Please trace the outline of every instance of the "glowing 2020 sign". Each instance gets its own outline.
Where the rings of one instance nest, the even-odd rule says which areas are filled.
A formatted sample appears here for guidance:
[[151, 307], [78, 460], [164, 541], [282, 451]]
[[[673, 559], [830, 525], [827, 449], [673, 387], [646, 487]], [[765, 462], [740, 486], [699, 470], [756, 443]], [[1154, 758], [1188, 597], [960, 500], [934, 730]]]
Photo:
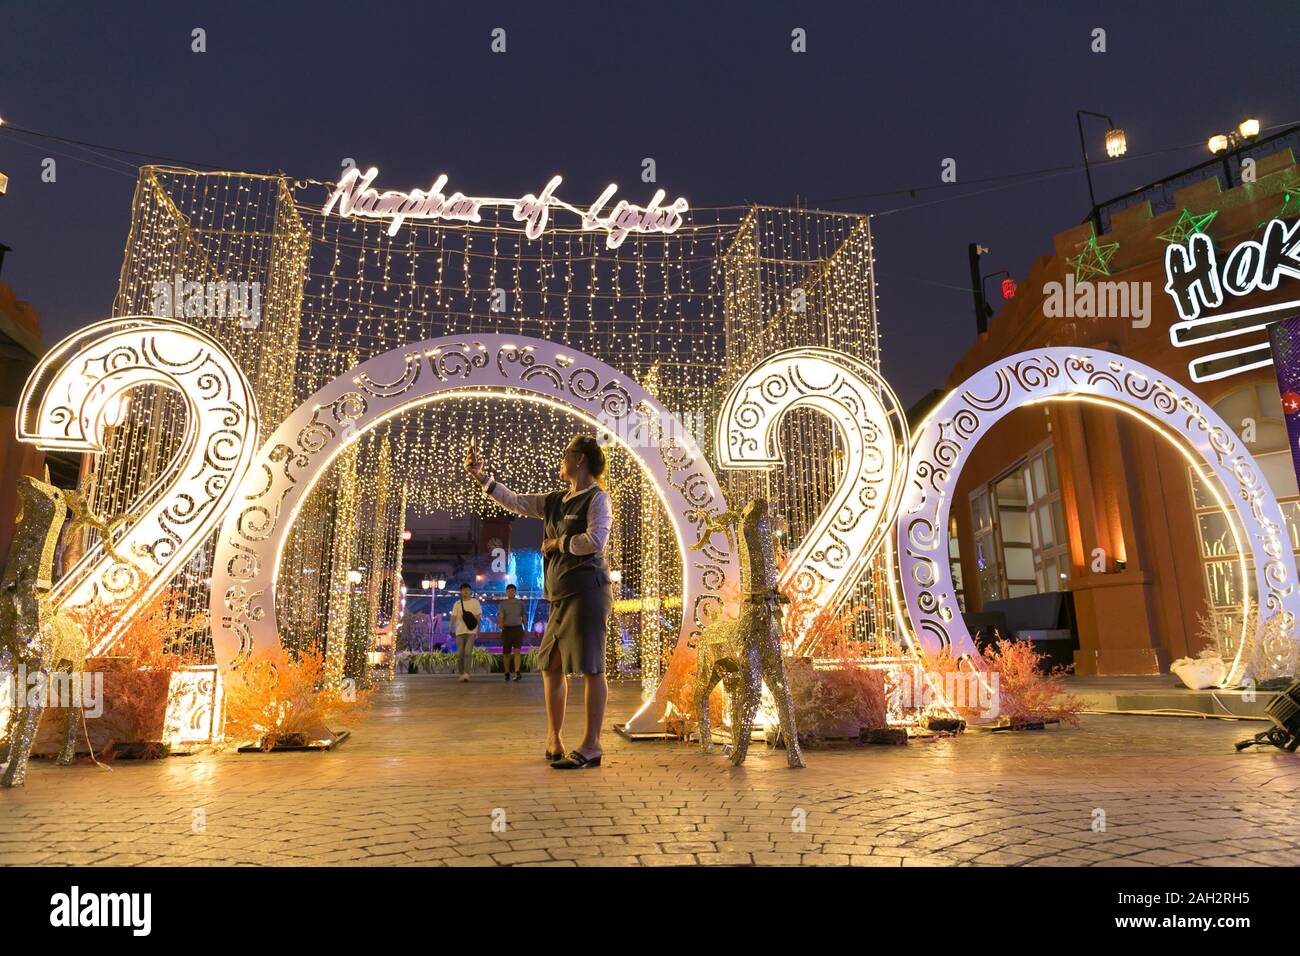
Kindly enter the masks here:
[[[948, 523], [954, 492], [969, 450], [992, 426], [1017, 408], [1048, 401], [1079, 401], [1107, 407], [1136, 416], [1176, 446], [1194, 466], [1212, 473], [1205, 485], [1227, 515], [1228, 507], [1214, 478], [1227, 490], [1245, 534], [1236, 538], [1244, 584], [1248, 559], [1253, 559], [1261, 610], [1256, 640], [1268, 641], [1267, 618], [1282, 615], [1284, 635], [1300, 615], [1295, 561], [1280, 508], [1257, 463], [1230, 427], [1196, 396], [1154, 370], [1121, 355], [1084, 349], [1048, 348], [1011, 356], [984, 368], [953, 390], [917, 429], [913, 439], [911, 473], [897, 518], [896, 541], [903, 596], [913, 632], [928, 656], [948, 650], [953, 656], [980, 659], [956, 605], [949, 564]], [[1242, 655], [1249, 635], [1244, 634], [1223, 686], [1237, 685], [1243, 673]], [[1281, 655], [1281, 649], [1264, 647], [1266, 653]]]
[[[616, 439], [650, 477], [674, 529], [682, 557], [684, 595], [679, 647], [722, 611], [722, 592], [738, 585], [738, 559], [723, 537], [706, 532], [707, 519], [725, 509], [724, 499], [706, 459], [673, 416], [630, 378], [598, 361], [551, 342], [507, 335], [465, 335], [414, 343], [370, 359], [316, 392], [284, 421], [261, 448], [218, 534], [211, 592], [211, 617], [216, 660], [228, 669], [258, 650], [278, 646], [275, 591], [279, 563], [297, 511], [334, 458], [345, 448], [385, 420], [418, 406], [462, 397], [490, 397], [536, 402], [568, 412]], [[687, 552], [686, 545], [708, 537], [705, 548]]]
[[[780, 424], [787, 413], [802, 406], [816, 409], [831, 420], [846, 454], [839, 483], [818, 517], [791, 556], [781, 575], [781, 587], [808, 597], [808, 612], [834, 612], [843, 606], [888, 531], [902, 493], [908, 458], [907, 424], [898, 399], [883, 378], [866, 363], [838, 351], [816, 347], [802, 347], [781, 351], [759, 362], [736, 383], [722, 404], [715, 436], [716, 452], [720, 468], [773, 469], [783, 464], [778, 442]], [[815, 652], [816, 635], [811, 633], [812, 613], [804, 613], [804, 620], [795, 622], [795, 655]]]
[[[722, 592], [737, 585], [737, 557], [707, 520], [727, 507], [709, 465], [674, 417], [631, 380], [606, 365], [550, 342], [505, 335], [459, 336], [416, 343], [370, 359], [317, 392], [291, 415], [253, 457], [258, 412], [248, 382], [235, 362], [213, 339], [184, 323], [134, 316], [93, 325], [56, 346], [33, 371], [19, 403], [18, 438], [42, 447], [102, 451], [104, 428], [127, 390], [149, 383], [177, 390], [186, 402], [186, 429], [175, 459], [141, 499], [147, 504], [113, 543], [122, 561], [94, 548], [55, 586], [55, 599], [66, 607], [114, 607], [117, 622], [93, 649], [101, 654], [221, 521], [210, 596], [215, 650], [222, 669], [279, 640], [274, 611], [276, 574], [295, 513], [333, 459], [370, 428], [415, 406], [473, 395], [532, 401], [566, 411], [614, 437], [650, 476], [671, 520], [684, 561], [682, 648], [722, 609]], [[745, 375], [727, 398], [719, 424], [719, 459], [728, 467], [770, 467], [779, 462], [774, 439], [783, 414], [800, 405], [815, 407], [836, 422], [848, 454], [844, 480], [791, 563], [788, 575], [825, 609], [838, 606], [884, 534], [898, 504], [896, 537], [904, 604], [922, 652], [978, 656], [953, 601], [946, 526], [965, 455], [991, 426], [1016, 408], [1047, 401], [1085, 401], [1135, 415], [1207, 469], [1207, 489], [1228, 509], [1214, 478], [1228, 490], [1244, 532], [1237, 537], [1243, 576], [1252, 558], [1263, 609], [1257, 640], [1274, 640], [1267, 619], [1281, 615], [1285, 636], [1300, 616], [1295, 563], [1279, 507], [1253, 458], [1226, 424], [1192, 394], [1126, 357], [1095, 351], [1052, 347], [999, 360], [950, 393], [913, 435], [910, 466], [896, 398], [875, 371], [848, 356], [822, 349], [797, 349], [771, 356]], [[661, 718], [649, 701], [627, 725], [634, 732], [653, 728]], [[1240, 681], [1246, 634], [1224, 684]], [[1276, 658], [1286, 650], [1264, 646]]]

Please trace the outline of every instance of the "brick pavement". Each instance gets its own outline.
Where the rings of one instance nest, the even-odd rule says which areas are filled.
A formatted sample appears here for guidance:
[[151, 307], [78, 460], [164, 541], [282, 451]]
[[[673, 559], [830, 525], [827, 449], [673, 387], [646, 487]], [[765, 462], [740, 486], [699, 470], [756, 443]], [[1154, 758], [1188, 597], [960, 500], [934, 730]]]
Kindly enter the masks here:
[[[607, 732], [604, 767], [562, 774], [546, 767], [539, 678], [512, 684], [485, 675], [464, 686], [447, 677], [412, 675], [381, 688], [349, 741], [333, 753], [209, 754], [144, 763], [118, 762], [111, 773], [88, 765], [65, 769], [34, 761], [25, 789], [0, 792], [0, 863], [55, 865], [518, 865], [522, 866], [799, 864], [880, 866], [991, 865], [1293, 865], [1300, 862], [1300, 831], [1292, 810], [1300, 777], [1300, 757], [1268, 748], [1237, 754], [1231, 744], [1259, 728], [1257, 724], [1160, 718], [1087, 716], [1081, 727], [1012, 734], [982, 732], [904, 747], [846, 747], [808, 751], [805, 771], [788, 770], [783, 754], [756, 745], [742, 769], [676, 742], [630, 742]], [[629, 715], [637, 703], [637, 687], [617, 684], [611, 691], [611, 719]], [[494, 813], [504, 814], [505, 832], [493, 830]], [[1105, 830], [1092, 829], [1097, 811], [1104, 812]], [[195, 833], [196, 810], [206, 823]]]

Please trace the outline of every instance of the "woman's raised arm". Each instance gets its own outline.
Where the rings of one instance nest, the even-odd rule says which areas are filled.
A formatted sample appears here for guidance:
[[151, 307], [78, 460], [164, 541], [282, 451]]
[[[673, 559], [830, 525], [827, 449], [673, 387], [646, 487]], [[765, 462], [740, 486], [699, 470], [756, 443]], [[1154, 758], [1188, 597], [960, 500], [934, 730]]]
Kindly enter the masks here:
[[466, 472], [479, 482], [486, 494], [508, 510], [526, 517], [545, 518], [545, 494], [518, 494], [487, 476], [486, 463], [479, 454], [475, 443], [471, 441], [466, 453], [464, 464]]
[[508, 510], [520, 515], [528, 517], [545, 518], [545, 494], [518, 494], [494, 479], [488, 479], [483, 487], [486, 494]]

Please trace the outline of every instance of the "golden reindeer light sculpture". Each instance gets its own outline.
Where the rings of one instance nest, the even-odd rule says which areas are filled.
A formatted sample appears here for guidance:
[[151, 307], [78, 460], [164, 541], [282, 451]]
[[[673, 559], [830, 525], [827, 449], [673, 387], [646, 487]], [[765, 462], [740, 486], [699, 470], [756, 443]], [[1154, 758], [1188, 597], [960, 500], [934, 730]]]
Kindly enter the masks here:
[[766, 499], [755, 498], [740, 512], [728, 511], [710, 520], [702, 540], [691, 547], [698, 550], [713, 531], [738, 537], [742, 607], [737, 620], [717, 620], [704, 629], [697, 643], [695, 707], [699, 718], [701, 749], [705, 754], [713, 751], [707, 699], [720, 680], [732, 704], [732, 742], [728, 752], [733, 765], [740, 765], [746, 757], [765, 681], [775, 700], [790, 767], [803, 767], [790, 693], [786, 679], [781, 640], [781, 606], [789, 601], [778, 591], [773, 522]]
[[[85, 632], [65, 614], [56, 611], [49, 597], [55, 551], [68, 509], [64, 492], [45, 482], [23, 475], [18, 483], [21, 514], [0, 589], [0, 640], [14, 670], [13, 704], [0, 746], [0, 759], [7, 760], [0, 782], [5, 787], [21, 786], [25, 781], [27, 765], [46, 701], [52, 673], [66, 671], [70, 679], [61, 686], [69, 695], [63, 745], [57, 762], [62, 766], [72, 763], [80, 707], [78, 697], [86, 650]], [[24, 675], [36, 675], [36, 693], [30, 693]]]

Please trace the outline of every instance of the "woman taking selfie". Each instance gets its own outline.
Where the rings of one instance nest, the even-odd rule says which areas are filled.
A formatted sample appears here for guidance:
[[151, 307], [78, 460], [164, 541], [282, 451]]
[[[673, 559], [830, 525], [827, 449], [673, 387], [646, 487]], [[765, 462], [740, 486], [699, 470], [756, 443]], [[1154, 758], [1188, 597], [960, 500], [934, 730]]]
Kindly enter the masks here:
[[[482, 485], [486, 493], [506, 509], [523, 516], [539, 518], [544, 522], [543, 556], [545, 597], [550, 602], [550, 614], [538, 653], [542, 668], [548, 728], [546, 756], [555, 770], [599, 767], [602, 755], [600, 738], [607, 693], [604, 671], [604, 648], [612, 602], [610, 576], [603, 554], [613, 520], [609, 496], [598, 483], [606, 471], [606, 456], [594, 436], [578, 435], [563, 450], [558, 475], [570, 488], [545, 494], [518, 494], [488, 476], [486, 465], [472, 442], [465, 457], [465, 470]], [[585, 736], [578, 748], [565, 753], [561, 740], [567, 699], [567, 673], [583, 673], [586, 716]]]

